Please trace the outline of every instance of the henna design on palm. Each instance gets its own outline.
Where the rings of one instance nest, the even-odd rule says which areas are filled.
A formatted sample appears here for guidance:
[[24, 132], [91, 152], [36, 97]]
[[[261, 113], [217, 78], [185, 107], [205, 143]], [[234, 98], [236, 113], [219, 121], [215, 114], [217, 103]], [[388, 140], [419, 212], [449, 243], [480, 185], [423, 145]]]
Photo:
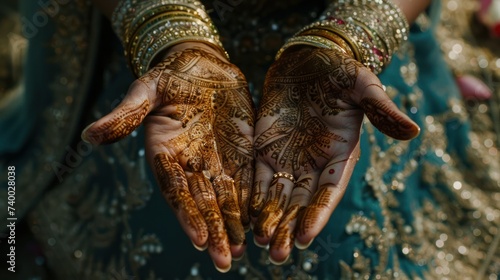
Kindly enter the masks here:
[[[275, 264], [285, 261], [295, 240], [296, 245], [302, 248], [306, 247], [325, 225], [329, 217], [343, 195], [359, 154], [359, 133], [364, 113], [383, 132], [397, 139], [411, 139], [419, 133], [419, 127], [405, 115], [401, 113], [383, 91], [381, 86], [373, 87], [380, 84], [376, 76], [361, 64], [355, 60], [334, 50], [303, 48], [287, 51], [272, 65], [267, 74], [264, 89], [264, 95], [258, 112], [255, 141], [257, 167], [250, 211], [253, 217], [255, 240], [260, 245], [270, 245], [270, 258]], [[274, 172], [288, 172], [299, 178], [293, 187], [279, 189], [278, 184], [271, 179]], [[277, 201], [286, 202], [276, 207]]]
[[244, 227], [249, 224], [248, 206], [253, 178], [253, 133], [254, 115], [252, 103], [244, 76], [234, 65], [222, 61], [207, 51], [200, 49], [187, 49], [171, 54], [132, 85], [127, 96], [119, 107], [83, 132], [82, 137], [95, 144], [113, 142], [126, 136], [144, 121], [146, 132], [146, 155], [154, 170], [161, 190], [165, 198], [175, 212], [183, 228], [197, 248], [208, 246], [208, 251], [220, 271], [226, 271], [230, 265], [232, 253], [240, 256], [243, 252], [245, 239]]

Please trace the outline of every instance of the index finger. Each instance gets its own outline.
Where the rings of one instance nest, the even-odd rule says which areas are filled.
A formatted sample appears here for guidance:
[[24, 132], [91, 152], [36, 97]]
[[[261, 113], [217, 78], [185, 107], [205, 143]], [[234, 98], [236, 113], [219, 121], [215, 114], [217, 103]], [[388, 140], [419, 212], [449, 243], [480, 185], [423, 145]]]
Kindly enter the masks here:
[[328, 221], [332, 213], [342, 198], [346, 190], [349, 181], [359, 156], [359, 142], [351, 153], [337, 157], [331, 160], [325, 167], [319, 178], [317, 191], [314, 194], [308, 206], [303, 210], [302, 215], [299, 216], [296, 229], [295, 244], [299, 249], [304, 249], [308, 247], [324, 227]]

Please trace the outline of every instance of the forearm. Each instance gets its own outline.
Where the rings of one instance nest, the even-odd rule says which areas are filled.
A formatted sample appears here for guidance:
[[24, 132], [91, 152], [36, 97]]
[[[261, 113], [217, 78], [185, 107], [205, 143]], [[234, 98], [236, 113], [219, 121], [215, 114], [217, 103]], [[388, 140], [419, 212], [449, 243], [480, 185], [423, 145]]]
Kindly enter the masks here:
[[92, 3], [109, 19], [111, 19], [111, 16], [114, 10], [118, 4], [119, 0], [91, 0]]
[[410, 24], [417, 18], [420, 13], [424, 11], [431, 2], [433, 0], [391, 0], [397, 5], [398, 5], [401, 10], [405, 15], [407, 19]]

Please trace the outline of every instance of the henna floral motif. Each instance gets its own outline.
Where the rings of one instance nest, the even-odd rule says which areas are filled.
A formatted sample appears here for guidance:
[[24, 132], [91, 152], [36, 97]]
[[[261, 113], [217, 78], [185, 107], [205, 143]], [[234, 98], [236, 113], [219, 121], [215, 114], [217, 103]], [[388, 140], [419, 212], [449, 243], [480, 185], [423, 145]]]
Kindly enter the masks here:
[[188, 221], [187, 225], [193, 229], [198, 235], [198, 240], [204, 240], [207, 236], [207, 227], [205, 222], [199, 211], [192, 211], [197, 208], [196, 204], [189, 190], [188, 183], [185, 177], [184, 172], [176, 160], [167, 154], [157, 154], [154, 159], [154, 169], [160, 183], [160, 189], [172, 208], [176, 211], [180, 218]]
[[[256, 217], [254, 232], [257, 241], [270, 240], [270, 258], [278, 262], [286, 261], [295, 237], [306, 244], [317, 235], [343, 194], [359, 154], [359, 135], [364, 112], [381, 131], [397, 139], [410, 139], [418, 135], [418, 126], [397, 109], [380, 87], [362, 87], [367, 84], [379, 84], [377, 77], [367, 68], [352, 58], [333, 50], [304, 47], [283, 53], [280, 58], [271, 66], [266, 77], [263, 96], [257, 117], [255, 144], [257, 164], [270, 167], [266, 172], [272, 173], [282, 171], [291, 172], [297, 178], [304, 178], [296, 183], [294, 188], [285, 189], [274, 187], [275, 181], [268, 183], [270, 192], [264, 193], [267, 189], [265, 176], [256, 179], [253, 196], [251, 200], [251, 214]], [[289, 197], [290, 203], [284, 207], [278, 203], [276, 196]]]
[[263, 189], [263, 182], [261, 181], [255, 181], [252, 190], [252, 195], [250, 199], [249, 211], [251, 216], [257, 217], [260, 213], [263, 207], [264, 207], [264, 203], [266, 198], [266, 195]]
[[258, 236], [268, 237], [272, 236], [272, 232], [278, 225], [287, 205], [287, 196], [283, 194], [283, 190], [285, 187], [283, 183], [279, 183], [275, 178], [271, 184], [275, 188], [271, 187], [268, 197], [268, 202], [265, 206], [254, 228], [254, 233]]
[[140, 105], [130, 105], [120, 108], [111, 120], [102, 125], [97, 129], [90, 131], [86, 136], [86, 140], [91, 143], [100, 144], [109, 144], [118, 141], [126, 136], [136, 129], [146, 116], [149, 111], [149, 100], [144, 100]]
[[234, 184], [234, 180], [230, 177], [226, 175], [219, 175], [213, 182], [214, 189], [216, 194], [219, 208], [222, 213], [224, 217], [224, 221], [228, 229], [229, 238], [233, 244], [244, 244], [244, 236], [245, 236], [243, 227], [241, 223], [240, 213], [237, 194]]
[[295, 235], [295, 230], [297, 221], [302, 214], [313, 194], [312, 185], [312, 177], [305, 177], [298, 181], [297, 182], [294, 187], [290, 203], [277, 228], [271, 240], [270, 255], [275, 262], [280, 263], [286, 260], [286, 256], [290, 253], [293, 247]]
[[376, 99], [368, 97], [364, 97], [360, 103], [360, 105], [363, 109], [373, 124], [381, 131], [397, 139], [402, 140], [408, 140], [410, 136], [418, 134], [418, 127], [402, 118], [403, 117], [390, 108], [388, 106], [387, 102], [382, 102]]
[[[215, 234], [225, 233], [226, 229], [218, 224], [224, 221], [232, 244], [243, 244], [245, 238], [242, 223], [248, 224], [249, 217], [247, 213], [249, 192], [253, 177], [251, 128], [253, 124], [253, 109], [244, 77], [234, 66], [222, 62], [212, 55], [198, 49], [190, 49], [172, 56], [154, 68], [144, 82], [148, 83], [147, 79], [158, 80], [158, 92], [161, 98], [161, 106], [175, 106], [175, 110], [170, 110], [167, 117], [180, 122], [183, 129], [181, 133], [163, 141], [160, 145], [175, 154], [184, 170], [194, 174], [189, 181], [191, 195], [195, 196], [211, 189], [218, 204], [205, 204], [208, 197], [202, 194], [203, 199], [195, 200], [199, 210], [205, 218], [211, 238], [219, 242], [221, 237]], [[240, 206], [243, 210], [244, 218], [240, 213]], [[218, 225], [210, 229], [211, 225]], [[233, 181], [232, 176], [238, 180]]]
[[[254, 113], [252, 103], [244, 76], [234, 65], [224, 62], [205, 50], [194, 48], [172, 53], [132, 85], [129, 93], [120, 106], [114, 111], [83, 132], [81, 136], [95, 144], [117, 141], [130, 133], [144, 121], [146, 129], [146, 152], [155, 172], [160, 187], [165, 198], [174, 210], [182, 226], [195, 245], [201, 248], [208, 244], [208, 250], [218, 267], [230, 265], [231, 255], [230, 245], [243, 245], [245, 241], [244, 227], [249, 224], [248, 207], [253, 179], [253, 135]], [[138, 106], [138, 100], [143, 100]]]
[[[339, 55], [335, 53], [330, 57], [321, 52], [299, 52], [293, 59], [289, 56], [282, 59], [272, 66], [268, 73], [265, 86], [265, 93], [259, 113], [259, 120], [269, 117], [274, 117], [267, 129], [256, 137], [255, 146], [259, 156], [272, 158], [277, 166], [283, 169], [310, 171], [323, 167], [331, 156], [331, 149], [335, 142], [346, 143], [346, 139], [329, 128], [330, 123], [325, 118], [350, 109], [346, 102], [350, 102], [348, 98], [357, 77], [356, 62], [351, 59], [340, 59]], [[312, 112], [311, 108], [317, 109]]]
[[300, 219], [299, 225], [297, 229], [299, 230], [301, 234], [306, 234], [308, 230], [309, 230], [315, 225], [317, 218], [322, 211], [329, 206], [331, 197], [333, 192], [331, 188], [327, 187], [323, 187], [318, 190], [313, 196], [312, 203], [307, 206], [304, 210], [303, 216], [310, 217], [310, 219]]

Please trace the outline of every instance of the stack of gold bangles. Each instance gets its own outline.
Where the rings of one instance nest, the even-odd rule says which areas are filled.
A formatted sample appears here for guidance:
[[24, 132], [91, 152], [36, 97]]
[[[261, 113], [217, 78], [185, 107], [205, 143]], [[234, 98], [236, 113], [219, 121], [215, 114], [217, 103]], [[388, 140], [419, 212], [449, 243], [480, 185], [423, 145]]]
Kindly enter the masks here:
[[339, 0], [329, 6], [319, 20], [305, 27], [287, 41], [277, 54], [276, 59], [280, 57], [284, 50], [294, 45], [308, 45], [330, 49], [339, 50], [343, 53], [351, 56], [361, 62], [376, 74], [380, 73], [385, 66], [389, 63], [392, 55], [407, 38], [409, 29], [407, 20], [398, 7], [389, 0]]
[[178, 43], [191, 41], [202, 42], [212, 45], [222, 54], [228, 57], [219, 39], [218, 33], [210, 18], [201, 3], [195, 0], [148, 0], [144, 1], [132, 0], [122, 0], [112, 15], [112, 22], [114, 30], [121, 39], [125, 49], [125, 54], [129, 61], [130, 66], [136, 76], [141, 76], [149, 70], [151, 61], [162, 51]]

